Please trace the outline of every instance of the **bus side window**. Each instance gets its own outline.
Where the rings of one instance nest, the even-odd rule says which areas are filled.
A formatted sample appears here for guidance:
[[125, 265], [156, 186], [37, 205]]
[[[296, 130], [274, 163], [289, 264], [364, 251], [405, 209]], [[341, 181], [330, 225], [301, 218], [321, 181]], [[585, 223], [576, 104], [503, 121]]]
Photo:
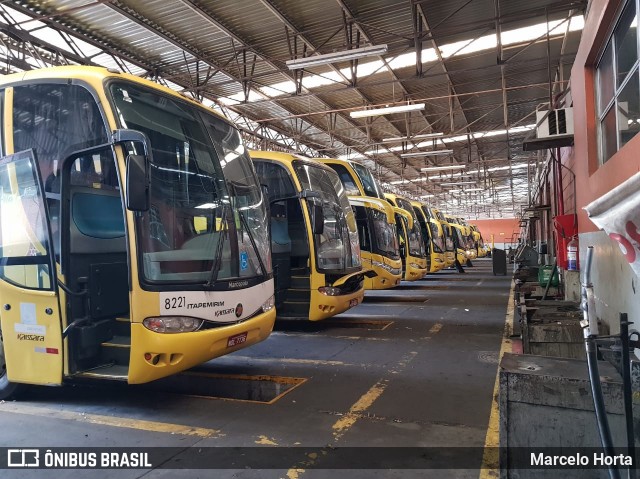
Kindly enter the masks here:
[[[90, 92], [84, 86], [61, 83], [41, 83], [18, 86], [14, 88], [13, 110], [13, 137], [15, 153], [32, 148], [37, 156], [48, 205], [55, 252], [59, 254], [59, 195], [60, 191], [59, 176], [60, 165], [64, 158], [74, 151], [108, 142], [107, 131], [98, 106]], [[113, 165], [113, 158], [105, 158]], [[84, 161], [91, 164], [91, 158]], [[91, 183], [98, 183], [105, 183], [100, 180]], [[115, 166], [110, 166], [111, 170], [115, 171]], [[112, 156], [106, 152], [104, 156]], [[109, 182], [114, 183], [113, 177]], [[88, 165], [84, 171], [88, 171]]]

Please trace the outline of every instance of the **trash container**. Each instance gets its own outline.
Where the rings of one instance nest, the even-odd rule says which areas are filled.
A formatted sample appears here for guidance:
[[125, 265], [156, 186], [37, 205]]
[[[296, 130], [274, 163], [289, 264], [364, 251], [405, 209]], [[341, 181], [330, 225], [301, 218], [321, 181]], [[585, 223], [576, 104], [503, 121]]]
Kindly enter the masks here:
[[507, 258], [505, 250], [494, 248], [492, 251], [492, 257], [493, 275], [507, 275]]

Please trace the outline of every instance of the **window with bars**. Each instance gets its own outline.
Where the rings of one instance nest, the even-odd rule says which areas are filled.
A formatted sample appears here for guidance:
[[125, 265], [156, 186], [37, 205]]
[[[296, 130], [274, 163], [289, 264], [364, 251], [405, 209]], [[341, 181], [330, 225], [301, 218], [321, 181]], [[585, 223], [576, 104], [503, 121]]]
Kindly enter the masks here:
[[608, 160], [640, 131], [640, 77], [638, 71], [639, 50], [637, 28], [638, 22], [637, 13], [639, 0], [628, 0], [624, 7], [610, 36], [596, 67], [596, 96], [600, 163], [604, 163]]

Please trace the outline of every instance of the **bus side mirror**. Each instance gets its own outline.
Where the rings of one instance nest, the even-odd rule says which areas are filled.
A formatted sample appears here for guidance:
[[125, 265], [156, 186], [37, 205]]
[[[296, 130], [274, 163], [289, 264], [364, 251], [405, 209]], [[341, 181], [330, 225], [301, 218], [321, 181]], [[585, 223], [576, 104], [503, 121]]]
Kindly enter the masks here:
[[324, 213], [322, 205], [314, 202], [310, 204], [311, 208], [311, 218], [312, 234], [323, 234], [324, 230]]
[[147, 158], [143, 155], [128, 155], [126, 163], [126, 206], [128, 210], [141, 212], [149, 210], [149, 171]]

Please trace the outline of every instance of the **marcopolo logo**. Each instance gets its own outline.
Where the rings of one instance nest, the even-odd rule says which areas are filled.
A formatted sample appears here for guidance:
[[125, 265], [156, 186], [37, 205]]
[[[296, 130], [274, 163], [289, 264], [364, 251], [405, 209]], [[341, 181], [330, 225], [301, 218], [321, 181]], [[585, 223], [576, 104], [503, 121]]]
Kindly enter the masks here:
[[235, 314], [237, 318], [240, 318], [243, 312], [243, 307], [242, 303], [238, 303], [235, 309]]
[[20, 468], [39, 467], [40, 463], [40, 451], [37, 449], [7, 449], [7, 464], [9, 468]]

